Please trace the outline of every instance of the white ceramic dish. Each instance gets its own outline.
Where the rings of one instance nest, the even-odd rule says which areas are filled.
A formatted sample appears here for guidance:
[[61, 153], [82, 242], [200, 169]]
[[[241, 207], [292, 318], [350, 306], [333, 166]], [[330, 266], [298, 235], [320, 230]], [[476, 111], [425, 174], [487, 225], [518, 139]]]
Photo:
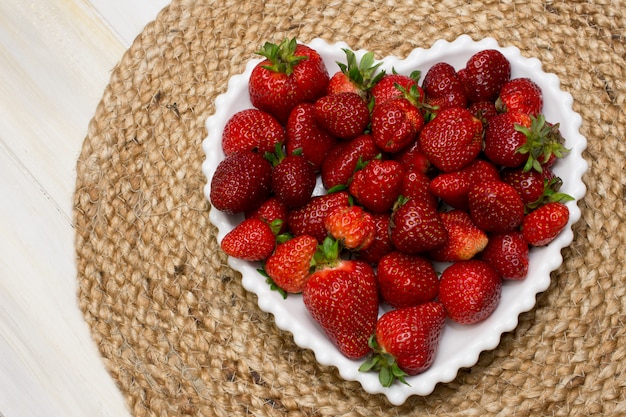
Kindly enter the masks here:
[[[572, 225], [580, 219], [580, 211], [576, 203], [587, 192], [582, 177], [588, 166], [581, 154], [586, 146], [586, 139], [578, 132], [583, 119], [572, 110], [573, 97], [561, 90], [558, 76], [543, 72], [540, 60], [523, 57], [516, 47], [500, 47], [496, 41], [490, 38], [475, 41], [464, 35], [451, 42], [441, 40], [434, 43], [430, 49], [415, 49], [404, 59], [392, 56], [383, 58], [383, 68], [389, 72], [393, 67], [397, 72], [408, 74], [416, 69], [422, 70], [422, 77], [430, 67], [441, 60], [461, 69], [471, 55], [481, 50], [494, 48], [499, 50], [511, 61], [512, 77], [530, 77], [541, 87], [544, 95], [544, 113], [548, 121], [561, 124], [561, 131], [571, 152], [555, 166], [554, 172], [564, 180], [562, 191], [574, 197], [575, 201], [567, 202], [571, 214], [569, 225], [549, 246], [531, 249], [528, 277], [521, 281], [509, 281], [504, 284], [500, 306], [487, 320], [477, 325], [465, 326], [447, 322], [436, 358], [431, 368], [423, 374], [407, 378], [408, 385], [397, 383], [389, 388], [382, 388], [375, 373], [364, 373], [357, 371], [362, 361], [353, 361], [340, 354], [308, 314], [299, 295], [290, 295], [286, 300], [270, 288], [256, 270], [257, 264], [230, 258], [229, 263], [232, 268], [241, 272], [243, 286], [257, 295], [260, 309], [273, 314], [277, 327], [292, 333], [295, 343], [300, 347], [312, 349], [319, 364], [335, 366], [344, 379], [359, 381], [366, 392], [384, 394], [392, 404], [400, 405], [411, 395], [429, 395], [438, 383], [451, 381], [455, 378], [459, 369], [475, 365], [481, 352], [497, 348], [502, 334], [517, 327], [519, 314], [534, 308], [537, 294], [546, 290], [550, 284], [551, 274], [562, 262], [561, 249], [569, 245], [573, 238]], [[247, 85], [252, 69], [260, 59], [249, 61], [244, 73], [230, 78], [227, 92], [217, 97], [215, 104], [216, 111], [206, 122], [208, 136], [203, 142], [203, 150], [207, 156], [202, 169], [208, 180], [205, 192], [208, 199], [211, 178], [217, 165], [224, 157], [221, 147], [221, 133], [229, 117], [237, 111], [252, 107], [248, 96]], [[337, 61], [345, 62], [345, 55], [341, 48], [350, 48], [342, 42], [330, 45], [318, 38], [308, 44], [321, 54], [331, 75], [338, 70]], [[209, 218], [218, 229], [218, 241], [240, 221], [241, 217], [227, 215], [212, 208]], [[359, 58], [367, 51], [354, 51]]]

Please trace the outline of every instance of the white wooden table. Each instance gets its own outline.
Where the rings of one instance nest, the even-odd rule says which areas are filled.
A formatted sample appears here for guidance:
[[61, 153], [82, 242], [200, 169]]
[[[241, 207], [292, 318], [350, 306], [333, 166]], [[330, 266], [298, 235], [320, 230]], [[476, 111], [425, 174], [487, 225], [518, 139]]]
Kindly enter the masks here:
[[124, 400], [106, 371], [78, 307], [72, 221], [72, 200], [75, 182], [75, 165], [90, 120], [106, 86], [112, 69], [147, 23], [152, 21], [169, 0], [1, 0], [0, 5], [0, 417], [64, 417], [129, 416]]

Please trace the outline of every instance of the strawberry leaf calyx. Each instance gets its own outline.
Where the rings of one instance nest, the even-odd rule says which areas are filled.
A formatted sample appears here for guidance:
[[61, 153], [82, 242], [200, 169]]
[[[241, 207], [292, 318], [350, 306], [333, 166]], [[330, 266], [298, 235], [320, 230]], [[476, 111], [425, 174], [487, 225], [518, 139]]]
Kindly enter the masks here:
[[407, 385], [410, 385], [405, 378], [409, 374], [400, 369], [394, 357], [379, 346], [375, 335], [372, 335], [369, 340], [368, 343], [373, 352], [370, 356], [359, 368], [359, 372], [378, 372], [380, 384], [384, 387], [390, 387], [396, 379]]
[[342, 72], [357, 86], [364, 91], [371, 89], [385, 74], [384, 70], [378, 71], [380, 66], [381, 66], [383, 62], [375, 63], [374, 53], [370, 51], [364, 54], [359, 61], [354, 52], [348, 49], [342, 49], [346, 55], [346, 63], [336, 62]]
[[323, 265], [330, 265], [338, 261], [342, 248], [339, 241], [335, 239], [328, 235], [319, 246], [316, 252], [313, 257], [312, 262], [312, 267]]
[[262, 56], [272, 63], [269, 65], [264, 65], [263, 68], [278, 73], [283, 73], [289, 76], [293, 73], [293, 69], [300, 61], [308, 59], [308, 56], [299, 55], [295, 55], [297, 44], [296, 38], [290, 39], [286, 38], [278, 45], [267, 41], [260, 50], [255, 53]]
[[264, 268], [258, 268], [257, 271], [261, 275], [266, 278], [266, 282], [270, 287], [271, 291], [276, 291], [281, 295], [283, 299], [287, 299], [288, 293], [277, 285], [274, 281], [267, 273]]
[[539, 207], [550, 202], [563, 202], [572, 201], [575, 199], [568, 194], [559, 192], [561, 186], [563, 182], [560, 177], [556, 177], [549, 180], [548, 179], [544, 180], [544, 190], [541, 196], [535, 201], [527, 204], [525, 207], [526, 214], [527, 213]]
[[527, 172], [533, 169], [539, 172], [543, 172], [542, 162], [548, 161], [553, 157], [562, 158], [569, 150], [563, 146], [564, 140], [559, 130], [559, 123], [553, 124], [546, 122], [545, 117], [542, 113], [537, 116], [531, 116], [531, 124], [530, 128], [515, 123], [515, 129], [525, 135], [527, 139], [525, 143], [517, 149], [516, 153], [526, 154], [528, 158], [522, 169]]

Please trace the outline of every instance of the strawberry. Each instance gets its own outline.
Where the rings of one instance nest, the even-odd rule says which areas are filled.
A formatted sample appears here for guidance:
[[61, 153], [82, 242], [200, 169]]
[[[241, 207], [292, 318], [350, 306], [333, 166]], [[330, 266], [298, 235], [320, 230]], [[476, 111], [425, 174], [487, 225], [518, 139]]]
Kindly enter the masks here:
[[409, 99], [402, 97], [398, 97], [386, 101], [376, 106], [372, 112], [371, 121], [372, 134], [375, 142], [379, 149], [385, 152], [393, 153], [398, 152], [406, 148], [413, 142], [424, 125], [425, 121], [424, 117], [420, 109], [413, 104]]
[[515, 229], [520, 226], [524, 217], [524, 203], [514, 187], [501, 181], [484, 181], [476, 184], [471, 187], [468, 195], [468, 200], [469, 212], [474, 223], [481, 229], [488, 232], [498, 233], [507, 232]]
[[245, 219], [224, 236], [221, 243], [222, 250], [228, 255], [240, 259], [248, 261], [260, 261], [264, 260], [272, 254], [276, 244], [276, 239], [274, 234], [269, 225], [261, 220], [254, 218]]
[[292, 109], [301, 102], [312, 102], [324, 95], [330, 78], [326, 67], [320, 55], [310, 47], [297, 43], [295, 38], [283, 40], [279, 45], [268, 42], [256, 53], [266, 58], [255, 66], [249, 80], [249, 94], [253, 106], [273, 115], [282, 124], [286, 123]]
[[267, 259], [264, 266], [264, 271], [273, 282], [278, 287], [288, 293], [299, 293], [303, 291], [306, 282], [309, 278], [311, 266], [318, 246], [317, 240], [313, 237], [309, 235], [299, 235], [277, 245], [275, 251]]
[[531, 211], [536, 208], [549, 202], [564, 202], [573, 200], [572, 197], [559, 191], [563, 183], [562, 179], [555, 175], [551, 169], [544, 166], [541, 173], [535, 170], [526, 171], [522, 168], [517, 168], [511, 168], [502, 170], [501, 175], [502, 181], [506, 182], [514, 187], [520, 195], [525, 205], [526, 211]]
[[318, 124], [332, 135], [340, 139], [352, 139], [363, 133], [370, 122], [370, 114], [366, 103], [357, 93], [349, 92], [337, 93], [339, 94], [326, 95], [318, 99], [314, 104], [315, 112], [315, 116]]
[[486, 233], [475, 225], [467, 212], [459, 210], [453, 210], [448, 212], [441, 212], [440, 217], [448, 233], [448, 241], [442, 246], [428, 253], [429, 257], [436, 261], [440, 261], [451, 262], [471, 259], [485, 248], [488, 242], [488, 238]]
[[404, 97], [404, 92], [400, 90], [403, 89], [410, 92], [411, 88], [416, 88], [423, 101], [424, 97], [422, 88], [418, 86], [418, 81], [421, 75], [419, 71], [416, 71], [409, 75], [399, 74], [394, 71], [390, 74], [384, 74], [370, 90], [374, 103], [374, 107], [375, 107], [391, 99]]
[[374, 371], [379, 372], [379, 381], [385, 387], [390, 387], [396, 379], [408, 385], [404, 376], [420, 374], [431, 367], [436, 355], [444, 329], [446, 314], [441, 303], [437, 302], [429, 302], [420, 305], [392, 310], [382, 315], [378, 321], [374, 337], [370, 341], [374, 354], [358, 368], [361, 372]]
[[378, 287], [383, 300], [395, 308], [409, 307], [434, 300], [438, 293], [439, 279], [433, 266], [429, 260], [423, 256], [406, 254], [398, 251], [393, 251], [381, 257], [377, 269], [377, 277]]
[[274, 154], [267, 153], [266, 156], [274, 164], [273, 169], [271, 185], [273, 194], [285, 204], [289, 208], [295, 208], [303, 206], [310, 200], [316, 184], [316, 174], [313, 165], [299, 153], [285, 155], [281, 147], [279, 145]]
[[361, 205], [371, 212], [376, 213], [380, 213], [389, 211], [400, 194], [404, 175], [404, 170], [402, 166], [399, 162], [392, 160], [382, 160], [375, 158], [368, 162], [366, 166], [354, 173], [352, 181], [349, 186], [349, 192], [356, 200]]
[[321, 169], [321, 176], [323, 185], [329, 190], [337, 186], [347, 186], [357, 168], [359, 163], [366, 163], [375, 157], [379, 152], [370, 134], [364, 134], [348, 141], [343, 141], [333, 148], [324, 162]]
[[471, 186], [479, 182], [489, 180], [499, 180], [499, 173], [496, 167], [492, 164], [481, 159], [476, 159], [466, 167], [458, 171], [446, 173], [442, 173], [433, 178], [429, 185], [429, 189], [431, 193], [439, 198], [451, 207], [462, 210], [468, 210], [468, 196]]
[[513, 111], [535, 116], [541, 113], [543, 105], [543, 98], [541, 88], [533, 81], [529, 78], [523, 77], [521, 78], [515, 78], [510, 80], [503, 85], [495, 104], [498, 111], [503, 112]]
[[560, 202], [550, 202], [538, 208], [525, 216], [522, 226], [522, 231], [524, 239], [527, 243], [533, 246], [543, 246], [548, 244], [558, 236], [568, 223], [569, 219], [569, 210], [565, 204]]
[[270, 196], [257, 208], [244, 213], [244, 218], [255, 218], [263, 221], [271, 226], [276, 235], [279, 235], [287, 231], [287, 216], [288, 210], [286, 205], [280, 200], [274, 196]]
[[469, 105], [468, 110], [477, 118], [483, 123], [483, 126], [486, 126], [489, 120], [493, 117], [499, 114], [494, 102], [490, 101], [478, 101], [480, 102], [475, 102]]
[[484, 261], [475, 259], [456, 262], [447, 267], [442, 273], [440, 279], [439, 299], [443, 305], [449, 317], [456, 322], [462, 324], [473, 324], [486, 320], [495, 310], [500, 302], [502, 287], [502, 279], [495, 269]]
[[260, 154], [250, 151], [239, 151], [228, 156], [219, 163], [211, 180], [210, 201], [214, 208], [229, 214], [236, 214], [257, 208], [270, 195], [272, 176], [272, 168], [270, 163]]
[[535, 117], [530, 115], [531, 123], [530, 127], [522, 125], [515, 128], [526, 136], [526, 141], [522, 146], [517, 149], [517, 152], [526, 156], [526, 160], [524, 164], [524, 170], [528, 170], [533, 169], [542, 172], [544, 166], [551, 167], [558, 158], [562, 158], [569, 150], [563, 146], [564, 140], [559, 129], [559, 124], [553, 124], [546, 121], [544, 114], [540, 114]]
[[302, 103], [295, 106], [289, 116], [286, 126], [286, 153], [291, 154], [300, 149], [302, 156], [308, 159], [313, 165], [316, 171], [320, 170], [323, 163], [337, 142], [337, 139], [319, 126], [315, 118], [315, 112], [313, 103]]
[[425, 125], [419, 136], [420, 146], [422, 151], [433, 165], [442, 171], [447, 172], [456, 171], [466, 166], [474, 160], [481, 151], [483, 128], [481, 121], [476, 118], [465, 108], [451, 107], [439, 111], [434, 119]]
[[372, 218], [374, 219], [375, 235], [373, 241], [367, 248], [359, 250], [356, 254], [357, 258], [372, 265], [376, 265], [384, 255], [394, 250], [393, 244], [391, 240], [389, 232], [390, 224], [390, 213], [373, 213]]
[[428, 173], [431, 167], [431, 163], [426, 156], [421, 150], [419, 145], [419, 141], [415, 140], [408, 147], [401, 151], [393, 154], [391, 157], [404, 165], [405, 169], [410, 169], [415, 168], [424, 173]]
[[484, 152], [487, 158], [496, 165], [500, 165], [506, 167], [517, 167], [523, 165], [528, 157], [517, 150], [527, 142], [527, 137], [523, 132], [516, 128], [517, 125], [530, 128], [532, 123], [530, 116], [524, 113], [514, 112], [508, 112], [499, 114], [491, 119], [485, 131]]
[[449, 107], [467, 107], [467, 99], [464, 86], [458, 77], [456, 70], [450, 64], [443, 62], [439, 62], [432, 66], [427, 72], [422, 83], [422, 87], [426, 96], [426, 102], [439, 110]]
[[493, 234], [489, 237], [489, 242], [481, 254], [480, 258], [489, 264], [501, 275], [503, 279], [518, 280], [524, 279], [527, 275], [529, 263], [529, 248], [520, 231], [516, 230], [507, 233]]
[[262, 155], [266, 152], [270, 152], [274, 150], [276, 145], [285, 141], [285, 132], [283, 127], [274, 117], [267, 113], [257, 109], [247, 109], [235, 113], [227, 122], [224, 128], [222, 136], [222, 148], [226, 156], [240, 150], [248, 150], [257, 152]]
[[333, 193], [312, 197], [308, 203], [301, 207], [289, 211], [287, 219], [289, 229], [293, 235], [309, 234], [315, 237], [321, 244], [327, 235], [327, 232], [324, 225], [324, 221], [327, 215], [337, 206], [349, 206], [349, 197], [347, 192], [343, 191]]
[[465, 86], [466, 93], [470, 102], [485, 101], [495, 101], [503, 85], [510, 79], [511, 73], [511, 66], [509, 61], [500, 51], [493, 49], [486, 49], [473, 54], [466, 63], [465, 67], [459, 70], [457, 74]]
[[374, 271], [370, 265], [358, 260], [346, 260], [338, 258], [336, 253], [337, 249], [333, 244], [331, 238], [324, 241], [324, 260], [308, 278], [303, 291], [303, 302], [313, 319], [318, 323], [325, 333], [343, 355], [351, 359], [362, 358], [371, 351], [367, 341], [374, 332], [378, 315], [379, 303]]
[[346, 55], [346, 63], [336, 62], [340, 70], [331, 77], [327, 89], [327, 95], [343, 92], [351, 92], [359, 94], [364, 100], [369, 101], [369, 91], [380, 79], [385, 74], [384, 70], [378, 71], [383, 62], [375, 63], [373, 52], [368, 52], [363, 55], [359, 61], [353, 51], [346, 49], [342, 49]]
[[404, 253], [415, 254], [435, 249], [445, 244], [448, 239], [447, 232], [436, 209], [431, 204], [418, 200], [404, 200], [400, 199], [391, 216], [390, 233], [391, 239], [396, 249]]
[[357, 251], [362, 249], [366, 249], [372, 244], [376, 232], [374, 218], [360, 206], [339, 206], [332, 210], [326, 217], [324, 221], [325, 228], [332, 237], [341, 243], [344, 248]]
[[430, 178], [419, 169], [412, 167], [404, 170], [404, 176], [400, 193], [403, 197], [420, 201], [430, 204], [436, 208], [438, 203], [437, 199], [434, 194], [432, 194], [429, 187], [430, 185]]

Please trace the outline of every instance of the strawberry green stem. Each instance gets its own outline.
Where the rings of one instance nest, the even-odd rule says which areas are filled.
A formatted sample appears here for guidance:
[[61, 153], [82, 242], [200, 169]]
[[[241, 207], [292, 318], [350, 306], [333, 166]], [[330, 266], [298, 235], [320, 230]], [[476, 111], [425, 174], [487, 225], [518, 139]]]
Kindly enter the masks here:
[[293, 73], [293, 69], [299, 62], [309, 58], [306, 56], [295, 55], [297, 45], [296, 38], [290, 39], [286, 38], [278, 45], [268, 42], [266, 42], [260, 50], [256, 52], [259, 55], [263, 56], [270, 61], [271, 65], [264, 65], [263, 68], [279, 73], [283, 73], [289, 76]]

